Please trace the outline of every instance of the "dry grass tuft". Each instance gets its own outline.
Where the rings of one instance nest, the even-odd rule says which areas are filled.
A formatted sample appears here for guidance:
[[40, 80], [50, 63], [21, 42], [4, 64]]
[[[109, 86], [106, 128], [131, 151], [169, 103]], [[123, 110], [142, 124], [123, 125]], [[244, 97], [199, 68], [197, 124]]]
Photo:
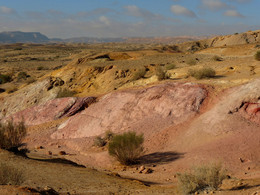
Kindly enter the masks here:
[[191, 76], [197, 79], [211, 78], [215, 76], [216, 74], [215, 70], [211, 68], [202, 68], [197, 70], [193, 69], [190, 69], [188, 72], [188, 76]]
[[220, 164], [212, 164], [210, 165], [205, 165], [197, 167], [195, 167], [189, 172], [182, 173], [178, 173], [178, 176], [179, 186], [184, 194], [194, 193], [195, 192], [205, 190], [217, 190], [221, 184], [224, 179], [227, 178], [226, 173], [226, 172], [222, 167]]
[[16, 185], [21, 185], [23, 183], [24, 179], [23, 173], [21, 171], [10, 165], [8, 165], [4, 163], [0, 163], [0, 185], [9, 185], [7, 184]]
[[254, 54], [255, 60], [260, 61], [260, 51], [257, 51], [255, 55]]
[[8, 150], [16, 150], [22, 143], [22, 139], [25, 137], [26, 133], [26, 128], [23, 121], [16, 124], [11, 120], [12, 121], [8, 121], [7, 124], [4, 124], [0, 123], [0, 148]]
[[143, 153], [143, 147], [142, 145], [144, 141], [143, 135], [138, 135], [137, 136], [135, 132], [127, 132], [120, 135], [115, 135], [109, 143], [108, 150], [110, 155], [115, 157], [120, 163], [124, 165], [128, 165], [135, 164], [137, 160]]

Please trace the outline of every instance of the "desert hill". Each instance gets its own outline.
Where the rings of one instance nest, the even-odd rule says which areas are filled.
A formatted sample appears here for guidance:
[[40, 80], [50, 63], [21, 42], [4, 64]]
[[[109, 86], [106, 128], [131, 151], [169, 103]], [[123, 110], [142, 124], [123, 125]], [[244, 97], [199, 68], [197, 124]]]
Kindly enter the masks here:
[[[227, 180], [228, 188], [218, 194], [251, 194], [259, 191], [260, 165], [260, 100], [260, 62], [255, 58], [260, 42], [259, 37], [260, 31], [252, 31], [238, 34], [217, 37], [209, 39], [170, 45], [119, 43], [95, 44], [75, 44], [41, 45], [26, 44], [4, 45], [0, 47], [3, 61], [0, 67], [1, 74], [11, 78], [0, 85], [0, 112], [0, 121], [5, 122], [11, 119], [15, 122], [23, 120], [28, 129], [28, 133], [24, 141], [28, 150], [29, 163], [36, 167], [44, 166], [30, 161], [34, 159], [50, 159], [63, 158], [87, 167], [95, 168], [102, 172], [119, 174], [121, 177], [140, 180], [153, 187], [149, 189], [130, 182], [128, 188], [124, 187], [122, 193], [136, 193], [129, 189], [135, 186], [140, 193], [163, 194], [178, 193], [176, 174], [184, 171], [195, 165], [219, 162], [227, 169], [231, 180]], [[131, 131], [144, 134], [145, 154], [141, 157], [138, 166], [123, 167], [113, 158], [108, 155], [107, 147], [93, 147], [97, 136], [104, 137], [108, 130], [116, 134]], [[51, 186], [61, 194], [72, 190], [56, 182], [43, 179], [43, 184], [38, 180], [34, 184], [28, 175], [32, 170], [26, 169], [27, 178], [26, 185], [34, 188], [45, 185]], [[119, 194], [118, 186], [123, 185], [119, 180], [115, 179], [113, 184], [109, 184], [109, 177], [102, 184], [103, 188]], [[92, 189], [84, 189], [79, 186], [75, 187], [81, 192], [90, 193], [95, 187], [96, 192], [103, 193], [102, 188], [97, 189], [95, 185]], [[137, 169], [140, 165], [152, 170], [151, 174], [141, 174]], [[209, 70], [215, 74], [203, 77], [192, 72]], [[8, 160], [8, 153], [2, 152], [1, 162]], [[27, 163], [24, 160], [13, 158], [14, 162]], [[71, 168], [71, 176], [74, 180], [76, 170]], [[65, 150], [65, 156], [59, 153]], [[17, 88], [12, 92], [11, 87]], [[63, 165], [57, 165], [60, 169]]]
[[49, 41], [49, 38], [42, 34], [38, 32], [26, 32], [14, 31], [12, 32], [1, 32], [0, 35], [0, 43], [15, 43], [20, 42], [27, 43], [25, 42], [36, 43], [45, 43]]

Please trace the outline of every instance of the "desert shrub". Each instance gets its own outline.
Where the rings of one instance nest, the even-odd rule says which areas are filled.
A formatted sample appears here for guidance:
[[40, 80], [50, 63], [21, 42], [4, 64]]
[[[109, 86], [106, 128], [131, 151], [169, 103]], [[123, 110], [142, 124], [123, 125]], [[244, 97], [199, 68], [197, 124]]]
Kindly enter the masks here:
[[24, 48], [18, 47], [16, 48], [13, 49], [15, 50], [22, 50]]
[[224, 170], [220, 164], [213, 164], [209, 165], [205, 165], [197, 167], [194, 167], [190, 172], [180, 173], [177, 174], [178, 179], [179, 183], [179, 186], [181, 189], [185, 194], [192, 193], [203, 190], [217, 190], [221, 184], [223, 180], [227, 177], [226, 175], [226, 171]]
[[103, 138], [107, 141], [111, 141], [114, 136], [114, 133], [111, 131], [109, 130], [105, 132], [105, 137]]
[[14, 185], [18, 185], [22, 184], [24, 179], [23, 174], [21, 171], [10, 165], [8, 165], [4, 163], [0, 163], [0, 185], [6, 185], [10, 184]]
[[176, 68], [176, 65], [174, 64], [167, 64], [165, 67], [166, 70], [170, 70]]
[[198, 64], [197, 63], [196, 59], [190, 58], [192, 59], [188, 59], [186, 62], [186, 64], [190, 65], [191, 66]]
[[37, 70], [44, 70], [44, 67], [43, 66], [39, 66], [38, 68], [37, 66]]
[[258, 61], [260, 61], [260, 51], [257, 51], [255, 55], [255, 59]]
[[19, 81], [20, 80], [23, 79], [28, 79], [26, 78], [30, 76], [26, 74], [28, 73], [24, 72], [19, 72], [17, 77]]
[[109, 143], [108, 150], [110, 155], [115, 157], [121, 164], [126, 165], [130, 165], [136, 163], [137, 159], [142, 155], [143, 151], [143, 147], [142, 145], [144, 140], [143, 135], [144, 134], [138, 135], [137, 136], [135, 132], [127, 132], [119, 135], [115, 135]]
[[75, 95], [76, 93], [76, 92], [65, 88], [65, 89], [60, 90], [57, 95], [56, 98], [71, 97]]
[[146, 71], [144, 67], [139, 69], [135, 72], [134, 73], [132, 79], [134, 81], [144, 77], [146, 73]]
[[95, 136], [94, 145], [94, 146], [98, 147], [102, 147], [106, 145], [106, 143], [107, 143], [105, 139], [104, 139], [99, 136], [97, 136], [96, 138]]
[[167, 79], [166, 72], [167, 71], [164, 71], [162, 67], [160, 67], [160, 66], [156, 68], [155, 73], [159, 81], [166, 79]]
[[191, 69], [188, 71], [188, 76], [191, 76], [197, 79], [210, 78], [215, 76], [216, 74], [216, 73], [214, 69], [205, 67], [206, 68], [197, 69], [199, 70]]
[[12, 79], [10, 75], [0, 74], [0, 84], [6, 83], [11, 81]]
[[216, 55], [212, 57], [212, 60], [217, 61], [223, 61], [223, 58], [219, 56]]
[[18, 147], [21, 146], [22, 142], [22, 139], [25, 137], [26, 133], [26, 128], [23, 121], [16, 124], [11, 120], [6, 123], [7, 124], [0, 123], [0, 148], [13, 151], [17, 150]]

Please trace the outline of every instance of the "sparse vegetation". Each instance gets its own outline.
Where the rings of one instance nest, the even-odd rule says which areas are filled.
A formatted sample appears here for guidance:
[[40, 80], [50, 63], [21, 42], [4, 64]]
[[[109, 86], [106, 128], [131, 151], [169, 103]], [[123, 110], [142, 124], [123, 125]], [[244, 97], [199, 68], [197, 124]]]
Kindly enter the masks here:
[[256, 52], [255, 56], [255, 60], [260, 61], [260, 50]]
[[11, 81], [12, 79], [10, 75], [0, 74], [0, 84], [3, 84]]
[[193, 58], [189, 59], [186, 61], [186, 65], [187, 64], [191, 66], [198, 64], [197, 63], [196, 59], [191, 59]]
[[106, 145], [106, 140], [99, 136], [97, 136], [96, 138], [95, 136], [94, 145], [94, 146], [98, 147], [102, 147]]
[[16, 185], [21, 185], [23, 183], [24, 179], [23, 172], [14, 167], [10, 165], [8, 165], [4, 163], [0, 163], [0, 185], [9, 185], [7, 184]]
[[64, 88], [66, 89], [61, 89], [58, 93], [56, 97], [56, 98], [71, 97], [75, 95], [77, 93], [75, 91], [71, 91], [71, 90]]
[[164, 71], [162, 67], [160, 67], [160, 66], [156, 68], [155, 73], [159, 81], [166, 79], [167, 79], [166, 72], [167, 71]]
[[135, 72], [134, 73], [134, 74], [132, 78], [133, 81], [137, 80], [144, 77], [146, 73], [146, 71], [144, 67], [139, 69]]
[[143, 154], [143, 147], [142, 145], [144, 141], [143, 135], [138, 135], [134, 132], [127, 132], [119, 135], [115, 135], [109, 143], [108, 150], [110, 155], [115, 157], [121, 164], [126, 165], [130, 165], [136, 163], [138, 158]]
[[26, 77], [31, 77], [25, 72], [19, 72], [17, 76], [18, 81], [19, 80], [23, 80], [22, 79], [24, 80], [28, 78]]
[[179, 172], [178, 177], [179, 185], [182, 191], [186, 194], [193, 193], [197, 191], [206, 190], [217, 190], [221, 184], [223, 180], [227, 177], [226, 175], [226, 171], [224, 170], [220, 164], [214, 164], [210, 165], [205, 165], [197, 167], [194, 167], [190, 172], [180, 173]]
[[176, 68], [176, 65], [174, 64], [167, 64], [165, 67], [166, 70], [170, 70]]
[[44, 70], [44, 67], [43, 66], [39, 66], [38, 65], [37, 70]]
[[114, 136], [114, 133], [111, 131], [109, 130], [105, 132], [105, 137], [104, 138], [107, 142], [111, 141]]
[[22, 139], [25, 137], [26, 133], [26, 128], [23, 121], [20, 122], [16, 124], [11, 120], [6, 123], [7, 124], [0, 123], [0, 148], [13, 151], [17, 150], [18, 147], [21, 146], [22, 142]]
[[216, 74], [215, 70], [211, 68], [207, 67], [199, 69], [198, 70], [192, 69], [191, 68], [188, 72], [188, 76], [191, 76], [197, 79], [210, 78], [214, 77]]
[[109, 130], [105, 132], [105, 136], [103, 138], [100, 136], [95, 137], [94, 144], [94, 146], [98, 147], [102, 147], [106, 145], [113, 139], [114, 135], [115, 134], [111, 131]]
[[215, 57], [214, 55], [212, 59], [215, 61], [223, 61], [223, 58], [219, 56], [215, 55]]

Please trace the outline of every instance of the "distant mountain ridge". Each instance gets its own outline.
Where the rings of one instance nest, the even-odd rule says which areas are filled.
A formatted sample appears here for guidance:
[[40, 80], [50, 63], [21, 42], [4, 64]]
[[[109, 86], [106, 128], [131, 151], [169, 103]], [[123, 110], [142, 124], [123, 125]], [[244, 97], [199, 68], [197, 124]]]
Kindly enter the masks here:
[[4, 32], [0, 33], [0, 43], [16, 43], [20, 42], [25, 43], [31, 42], [29, 43], [45, 43], [50, 41], [50, 39], [46, 36], [38, 32], [27, 32], [13, 31], [11, 32]]
[[9, 32], [1, 32], [0, 35], [0, 44], [23, 43], [53, 43], [57, 42], [70, 43], [100, 43], [117, 42], [128, 43], [158, 43], [171, 44], [180, 43], [188, 41], [194, 41], [206, 38], [206, 37], [185, 36], [173, 37], [133, 37], [111, 38], [104, 38], [82, 37], [78, 37], [65, 39], [61, 39], [55, 38], [51, 39], [44, 35], [39, 32], [27, 32], [15, 31], [11, 31]]

